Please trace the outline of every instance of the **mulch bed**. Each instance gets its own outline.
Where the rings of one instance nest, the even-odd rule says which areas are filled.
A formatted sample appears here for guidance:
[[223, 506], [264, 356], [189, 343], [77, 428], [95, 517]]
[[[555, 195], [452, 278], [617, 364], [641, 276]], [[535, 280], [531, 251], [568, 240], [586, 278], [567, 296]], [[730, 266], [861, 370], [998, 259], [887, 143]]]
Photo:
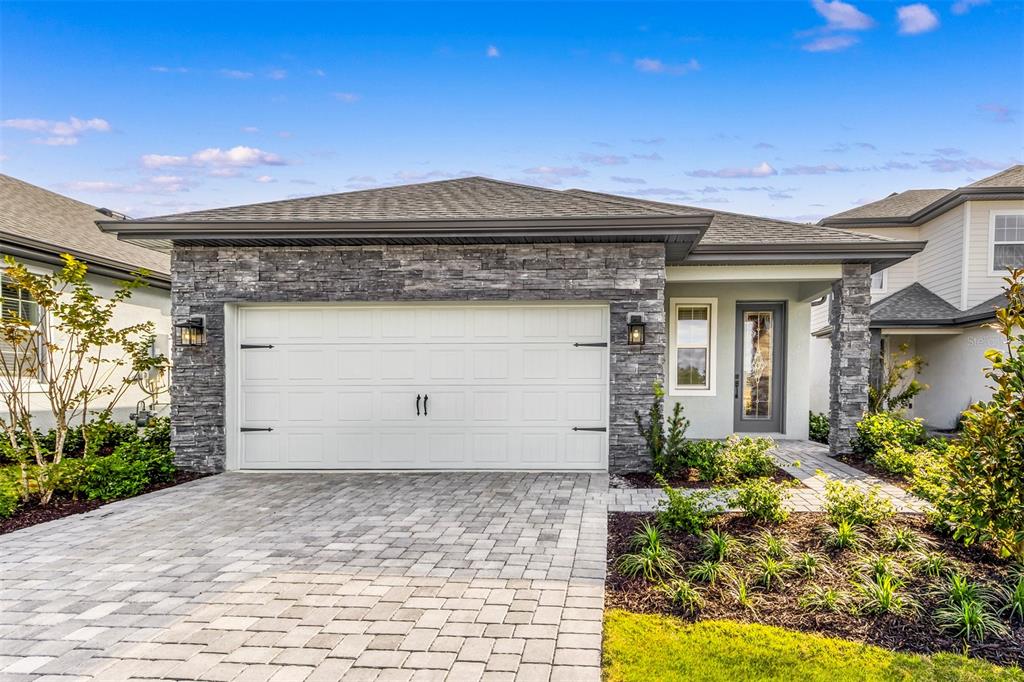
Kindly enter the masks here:
[[836, 455], [836, 459], [869, 475], [906, 490], [910, 490], [911, 484], [906, 478], [897, 475], [880, 468], [872, 463], [864, 456], [851, 453]]
[[[794, 552], [812, 551], [829, 558], [833, 571], [821, 571], [813, 578], [789, 577], [784, 587], [770, 591], [756, 589], [754, 610], [735, 604], [722, 585], [712, 587], [693, 582], [705, 599], [704, 608], [694, 617], [672, 605], [664, 594], [642, 579], [626, 578], [615, 571], [618, 556], [630, 551], [628, 539], [644, 520], [653, 521], [653, 514], [613, 513], [609, 515], [608, 568], [606, 583], [606, 607], [645, 613], [671, 614], [685, 620], [722, 619], [771, 625], [877, 645], [890, 649], [918, 653], [965, 652], [962, 640], [939, 630], [929, 617], [941, 598], [931, 593], [925, 576], [911, 578], [909, 591], [921, 603], [922, 611], [920, 617], [854, 615], [845, 610], [836, 613], [806, 610], [798, 606], [798, 598], [813, 585], [851, 591], [849, 568], [857, 559], [853, 550], [834, 552], [822, 548], [820, 528], [826, 523], [823, 513], [793, 513], [788, 521], [772, 530], [775, 537], [786, 537], [794, 546]], [[934, 543], [932, 550], [940, 552], [953, 562], [961, 573], [990, 582], [1007, 583], [1012, 566], [979, 547], [967, 547], [934, 533], [924, 516], [902, 514], [897, 523], [910, 527]], [[1018, 621], [1005, 639], [988, 638], [982, 643], [970, 644], [969, 655], [1002, 664], [1024, 664], [1024, 627]], [[678, 552], [684, 565], [701, 559], [698, 538], [666, 531], [663, 537]], [[722, 528], [743, 541], [764, 530], [738, 514], [725, 514], [718, 518]], [[755, 560], [751, 553], [747, 553], [732, 565], [746, 566]]]
[[[61, 518], [91, 511], [110, 502], [95, 500], [74, 500], [63, 497], [54, 497], [48, 505], [40, 506], [34, 503], [21, 506], [10, 518], [0, 519], [0, 535]], [[140, 495], [171, 487], [211, 475], [192, 472], [178, 471], [172, 481], [152, 485], [143, 490]]]
[[[674, 488], [709, 488], [716, 487], [716, 483], [700, 480], [697, 469], [689, 468], [678, 473], [667, 479], [668, 484]], [[631, 488], [658, 488], [662, 487], [656, 481], [653, 474], [646, 472], [642, 473], [627, 473], [617, 475], [629, 483]], [[798, 480], [781, 469], [777, 467], [771, 479], [778, 483], [782, 483]]]

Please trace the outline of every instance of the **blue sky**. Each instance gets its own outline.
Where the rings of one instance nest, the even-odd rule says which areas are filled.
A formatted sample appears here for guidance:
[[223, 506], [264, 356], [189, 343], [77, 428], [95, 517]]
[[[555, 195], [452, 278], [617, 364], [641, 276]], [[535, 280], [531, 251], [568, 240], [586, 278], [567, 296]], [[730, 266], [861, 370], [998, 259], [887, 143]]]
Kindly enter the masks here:
[[782, 2], [588, 3], [164, 3], [4, 2], [0, 7], [0, 152], [4, 172], [76, 198], [139, 216], [476, 174], [557, 188], [578, 187], [806, 221], [912, 187], [957, 187], [1024, 159], [1024, 7], [1020, 2], [972, 0], [880, 3], [834, 0], [794, 0]]

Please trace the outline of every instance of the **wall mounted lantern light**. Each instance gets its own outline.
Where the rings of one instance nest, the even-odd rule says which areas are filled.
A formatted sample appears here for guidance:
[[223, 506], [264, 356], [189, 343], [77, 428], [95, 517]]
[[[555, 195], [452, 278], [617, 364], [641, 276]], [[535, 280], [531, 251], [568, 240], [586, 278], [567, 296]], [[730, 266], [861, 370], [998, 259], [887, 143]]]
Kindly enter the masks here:
[[174, 325], [176, 343], [181, 346], [200, 346], [206, 344], [205, 319], [201, 316], [194, 316]]
[[627, 341], [628, 345], [637, 346], [642, 346], [645, 342], [645, 319], [643, 313], [630, 313], [627, 317]]

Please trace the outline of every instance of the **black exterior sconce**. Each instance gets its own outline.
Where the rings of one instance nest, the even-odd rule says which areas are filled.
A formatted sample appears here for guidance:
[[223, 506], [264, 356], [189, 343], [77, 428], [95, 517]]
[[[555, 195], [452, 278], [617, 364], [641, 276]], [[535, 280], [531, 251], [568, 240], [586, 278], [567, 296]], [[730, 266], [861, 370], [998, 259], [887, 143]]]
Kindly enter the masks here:
[[627, 344], [631, 346], [643, 346], [645, 343], [645, 318], [643, 313], [629, 313], [627, 316]]

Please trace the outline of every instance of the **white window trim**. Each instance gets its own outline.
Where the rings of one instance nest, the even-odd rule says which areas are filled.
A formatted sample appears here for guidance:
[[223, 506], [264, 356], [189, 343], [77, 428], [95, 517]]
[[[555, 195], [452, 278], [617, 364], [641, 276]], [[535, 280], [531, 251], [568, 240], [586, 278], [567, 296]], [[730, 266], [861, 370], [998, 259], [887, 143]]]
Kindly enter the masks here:
[[[1003, 277], [1007, 274], [1007, 270], [996, 270], [994, 260], [995, 242], [995, 229], [996, 217], [1000, 215], [1024, 215], [1024, 209], [1007, 209], [1003, 210], [990, 210], [989, 231], [987, 265], [990, 276]], [[1000, 242], [1000, 244], [1024, 244], [1024, 242], [1016, 241], [1010, 242]]]
[[888, 283], [888, 276], [887, 269], [884, 269], [875, 274], [880, 274], [882, 277], [882, 282], [880, 287], [878, 288], [871, 287], [870, 293], [875, 294], [882, 294], [887, 293]]
[[[668, 364], [669, 370], [668, 384], [670, 396], [698, 396], [715, 397], [717, 390], [716, 374], [717, 356], [717, 330], [718, 298], [671, 298], [669, 302], [669, 347], [670, 351]], [[709, 305], [709, 318], [710, 328], [708, 354], [708, 388], [681, 388], [676, 385], [677, 374], [676, 313], [677, 306], [686, 306], [689, 305]]]

